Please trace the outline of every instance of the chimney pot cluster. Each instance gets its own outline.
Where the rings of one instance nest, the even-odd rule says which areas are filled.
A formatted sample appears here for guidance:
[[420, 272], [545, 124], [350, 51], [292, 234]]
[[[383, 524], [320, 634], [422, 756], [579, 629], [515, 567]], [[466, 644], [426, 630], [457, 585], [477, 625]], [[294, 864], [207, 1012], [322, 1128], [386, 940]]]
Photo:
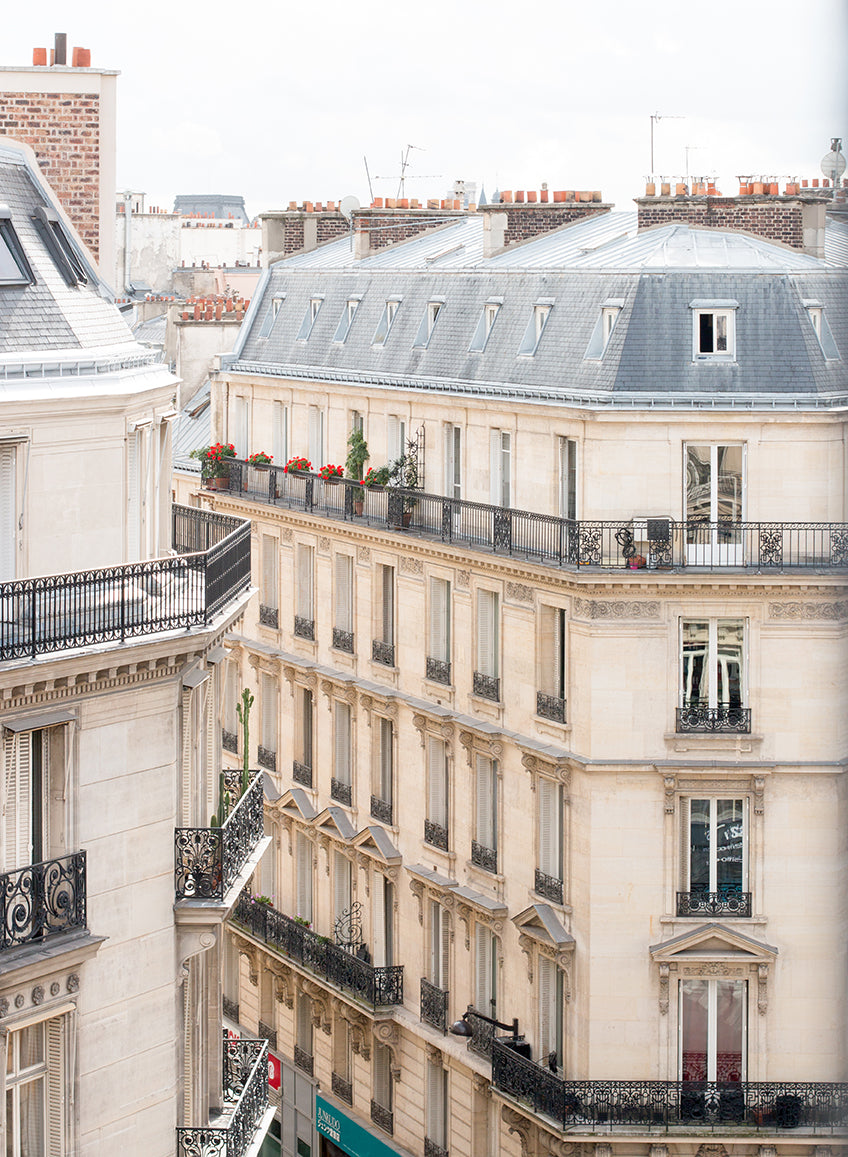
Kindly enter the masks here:
[[[63, 33], [55, 33], [54, 46], [50, 51], [50, 66], [57, 65], [63, 66], [67, 64], [67, 35]], [[74, 46], [72, 50], [71, 65], [75, 68], [91, 68], [91, 49]], [[43, 47], [34, 47], [32, 63], [36, 67], [44, 67], [48, 66], [47, 49]]]
[[226, 315], [228, 319], [234, 318], [240, 322], [250, 303], [249, 299], [240, 299], [237, 293], [233, 293], [227, 296], [221, 295], [215, 295], [199, 297], [189, 297], [185, 303], [186, 308], [181, 311], [181, 319], [185, 321], [191, 320], [200, 321], [220, 321]]

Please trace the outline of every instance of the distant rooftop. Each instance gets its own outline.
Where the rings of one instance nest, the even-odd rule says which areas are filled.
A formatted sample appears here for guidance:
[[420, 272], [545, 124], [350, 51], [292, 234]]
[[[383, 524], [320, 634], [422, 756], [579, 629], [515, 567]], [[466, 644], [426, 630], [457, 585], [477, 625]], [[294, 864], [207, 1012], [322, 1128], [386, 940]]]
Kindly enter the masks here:
[[250, 223], [246, 211], [243, 197], [218, 194], [204, 194], [190, 195], [176, 195], [174, 205], [174, 213], [185, 216], [196, 214], [211, 216], [218, 219], [234, 219], [245, 225]]

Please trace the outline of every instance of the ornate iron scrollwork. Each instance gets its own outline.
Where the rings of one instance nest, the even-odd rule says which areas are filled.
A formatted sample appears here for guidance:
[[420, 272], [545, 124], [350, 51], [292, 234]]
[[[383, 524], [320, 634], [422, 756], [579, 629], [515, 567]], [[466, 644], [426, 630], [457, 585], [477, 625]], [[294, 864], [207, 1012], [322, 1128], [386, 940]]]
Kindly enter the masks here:
[[336, 945], [350, 952], [355, 952], [363, 945], [362, 920], [362, 904], [355, 900], [334, 922], [334, 939]]
[[474, 671], [473, 676], [473, 692], [478, 696], [492, 700], [496, 702], [500, 700], [500, 680], [498, 677], [486, 675], [478, 671]]
[[331, 1085], [333, 1093], [348, 1104], [352, 1104], [353, 1100], [353, 1096], [352, 1083], [334, 1071], [331, 1075]]
[[335, 649], [352, 654], [354, 653], [354, 636], [352, 632], [342, 630], [337, 628], [333, 628], [332, 635], [332, 645]]
[[565, 715], [566, 701], [556, 696], [546, 694], [542, 692], [537, 692], [537, 701], [536, 712], [540, 717], [561, 723], [566, 723]]
[[276, 771], [276, 752], [270, 750], [259, 744], [257, 751], [257, 760], [260, 766], [272, 771]]
[[372, 659], [377, 662], [387, 666], [395, 666], [395, 649], [394, 645], [380, 640], [372, 640]]
[[392, 1111], [379, 1104], [376, 1100], [371, 1100], [371, 1117], [372, 1121], [387, 1133], [393, 1135], [393, 1115]]
[[678, 733], [697, 732], [720, 732], [748, 734], [751, 730], [751, 708], [725, 706], [709, 707], [698, 704], [676, 709], [676, 729]]
[[425, 818], [424, 827], [424, 838], [426, 843], [446, 851], [448, 850], [448, 832], [446, 828]]
[[427, 657], [426, 660], [426, 677], [431, 680], [446, 685], [450, 685], [451, 679], [451, 663]]
[[431, 1025], [444, 1033], [447, 1029], [447, 1016], [449, 993], [426, 980], [422, 978], [420, 984], [420, 1017], [422, 1021]]
[[292, 769], [292, 777], [295, 782], [303, 786], [310, 788], [312, 787], [312, 768], [306, 764], [297, 760], [293, 760]]
[[372, 794], [370, 806], [370, 813], [373, 818], [377, 819], [386, 824], [391, 825], [393, 821], [393, 810], [392, 803], [384, 800]]
[[299, 616], [294, 616], [294, 635], [307, 640], [314, 641], [315, 636], [314, 625], [314, 620], [310, 620]]
[[677, 913], [678, 917], [693, 916], [726, 916], [738, 918], [749, 918], [752, 914], [752, 893], [729, 888], [716, 892], [701, 891], [677, 892]]
[[237, 754], [238, 752], [238, 735], [222, 728], [222, 745], [223, 749], [232, 753]]
[[497, 873], [497, 854], [496, 850], [483, 846], [472, 839], [471, 850], [471, 863], [493, 874]]
[[[198, 828], [179, 828], [175, 830], [175, 890], [177, 899], [221, 899], [234, 882], [264, 833], [264, 789], [262, 775], [253, 771], [250, 784], [230, 813], [222, 827]], [[235, 794], [234, 784], [239, 780], [240, 772], [229, 773], [227, 784]]]
[[83, 851], [0, 875], [0, 950], [43, 939], [54, 934], [86, 927], [86, 855]]
[[331, 780], [331, 798], [339, 802], [348, 807], [352, 806], [352, 788], [350, 784], [344, 783], [333, 777]]
[[509, 508], [494, 507], [493, 512], [493, 549], [498, 553], [505, 553], [510, 554], [512, 550], [512, 514]]
[[254, 1143], [256, 1131], [268, 1106], [268, 1041], [248, 1038], [233, 1040], [225, 1037], [223, 1064], [223, 1099], [227, 1124], [202, 1127], [177, 1127], [177, 1155], [181, 1157], [244, 1157]]
[[277, 608], [273, 608], [260, 604], [259, 609], [259, 621], [261, 625], [267, 626], [276, 629], [279, 627], [279, 614]]
[[555, 903], [563, 904], [563, 880], [548, 875], [537, 868], [535, 871], [535, 876], [534, 889], [536, 893]]

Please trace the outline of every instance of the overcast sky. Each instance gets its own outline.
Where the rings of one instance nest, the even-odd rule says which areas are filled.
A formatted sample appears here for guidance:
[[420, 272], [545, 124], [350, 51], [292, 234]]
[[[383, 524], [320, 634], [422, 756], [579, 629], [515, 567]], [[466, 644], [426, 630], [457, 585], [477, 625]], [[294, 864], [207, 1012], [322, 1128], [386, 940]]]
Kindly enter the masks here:
[[118, 187], [146, 191], [152, 203], [171, 209], [175, 193], [243, 194], [249, 214], [295, 201], [370, 197], [363, 158], [367, 156], [375, 196], [396, 196], [401, 151], [412, 143], [407, 196], [442, 196], [456, 178], [505, 189], [598, 189], [622, 208], [642, 192], [650, 164], [650, 115], [657, 112], [654, 171], [671, 175], [688, 173], [718, 176], [721, 192], [736, 193], [738, 173], [816, 177], [832, 136], [848, 136], [848, 0], [713, 0], [708, 4], [663, 3], [488, 0], [475, 6], [437, 0], [366, 4], [342, 0], [260, 0], [249, 3], [147, 1], [108, 6], [101, 0], [41, 0], [34, 10], [17, 3], [4, 17], [1, 64], [31, 64], [33, 46], [52, 46], [54, 31], [68, 32], [68, 46], [90, 47], [93, 66], [118, 69]]

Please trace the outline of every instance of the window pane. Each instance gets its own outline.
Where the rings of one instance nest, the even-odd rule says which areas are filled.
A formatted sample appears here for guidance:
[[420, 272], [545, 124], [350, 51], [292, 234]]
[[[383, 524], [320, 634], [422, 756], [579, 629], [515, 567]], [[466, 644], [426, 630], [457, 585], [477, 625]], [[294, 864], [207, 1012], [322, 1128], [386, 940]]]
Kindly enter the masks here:
[[716, 1081], [741, 1081], [744, 1075], [743, 1064], [743, 1044], [745, 1021], [745, 1003], [746, 985], [744, 981], [732, 981], [720, 980], [715, 982], [717, 990], [716, 1001], [717, 1005], [716, 1030]]
[[715, 352], [727, 352], [728, 347], [727, 338], [727, 314], [716, 314], [714, 319], [715, 327]]
[[20, 1045], [18, 1071], [21, 1072], [35, 1065], [43, 1063], [45, 1059], [44, 1043], [45, 1039], [45, 1026], [43, 1022], [23, 1029], [18, 1034]]
[[682, 629], [683, 633], [682, 698], [684, 707], [709, 706], [709, 684], [707, 660], [708, 648], [709, 626], [707, 622], [683, 622]]
[[45, 1081], [43, 1077], [37, 1080], [29, 1082], [20, 1087], [20, 1157], [45, 1157]]
[[0, 233], [0, 281], [9, 280], [21, 280], [23, 275], [21, 270], [10, 249], [2, 235]]
[[710, 353], [714, 352], [713, 314], [703, 313], [699, 315], [699, 352], [704, 353]]
[[739, 522], [742, 518], [742, 469], [743, 449], [741, 445], [717, 447], [717, 515], [719, 519], [730, 519]]
[[681, 1080], [686, 1081], [704, 1081], [708, 1079], [707, 1037], [708, 1033], [708, 981], [700, 980], [686, 980], [681, 982], [682, 1051], [681, 1064]]
[[716, 854], [717, 892], [741, 891], [743, 876], [743, 800], [717, 800], [716, 836]]
[[742, 667], [743, 645], [743, 620], [717, 620], [717, 653], [716, 657], [717, 675], [717, 697], [719, 706], [742, 707]]
[[709, 848], [710, 802], [706, 800], [694, 800], [690, 800], [690, 878], [689, 883], [690, 891], [709, 891], [710, 877]]
[[688, 445], [686, 467], [686, 520], [709, 520], [711, 515], [711, 450], [710, 446]]

